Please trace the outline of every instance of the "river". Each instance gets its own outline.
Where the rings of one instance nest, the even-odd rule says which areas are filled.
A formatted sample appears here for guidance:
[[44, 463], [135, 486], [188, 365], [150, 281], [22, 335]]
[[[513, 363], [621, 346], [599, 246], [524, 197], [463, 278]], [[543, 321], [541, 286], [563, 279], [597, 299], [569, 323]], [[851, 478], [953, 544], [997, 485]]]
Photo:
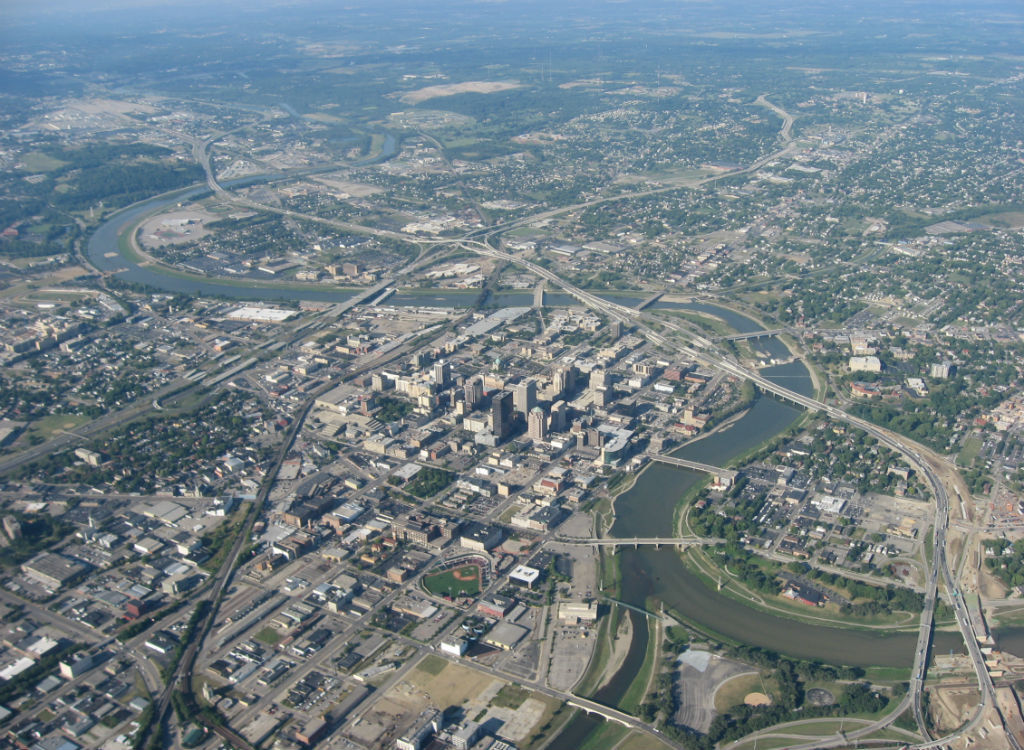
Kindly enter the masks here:
[[999, 650], [1010, 653], [1019, 657], [1024, 656], [1024, 627], [1020, 626], [996, 626], [991, 630]]
[[[637, 607], [657, 610], [661, 604], [697, 625], [732, 640], [769, 649], [796, 658], [863, 667], [876, 666], [911, 667], [916, 643], [916, 633], [885, 633], [816, 625], [757, 611], [711, 588], [684, 566], [676, 549], [645, 547], [633, 549], [625, 546], [618, 552], [621, 600]], [[674, 529], [675, 510], [681, 497], [703, 478], [700, 473], [663, 464], [650, 464], [631, 488], [616, 499], [611, 537], [664, 536], [667, 529]], [[801, 413], [798, 408], [762, 394], [744, 416], [726, 428], [674, 451], [672, 455], [720, 466], [754, 448], [791, 426]], [[592, 699], [616, 707], [629, 688], [645, 655], [648, 634], [644, 627], [642, 642], [631, 643], [629, 667], [624, 664]], [[764, 368], [761, 374], [804, 395], [814, 392], [809, 372], [800, 361]], [[581, 714], [574, 718], [550, 746], [556, 749], [578, 747], [603, 721]], [[758, 329], [757, 323], [735, 312], [699, 303], [665, 303], [677, 308], [712, 313], [742, 333]], [[936, 633], [935, 650], [964, 652], [962, 640], [957, 633]], [[774, 338], [756, 341], [758, 347], [779, 358], [785, 356], [785, 345]], [[634, 617], [634, 633], [639, 616]]]
[[[674, 549], [636, 548], [620, 550], [622, 600], [639, 607], [648, 607], [652, 599], [701, 626], [734, 640], [771, 649], [794, 657], [855, 666], [910, 666], [917, 637], [913, 634], [884, 634], [813, 625], [758, 612], [706, 586], [683, 565]], [[145, 216], [208, 191], [204, 185], [127, 207], [98, 228], [88, 242], [89, 260], [102, 271], [116, 271], [119, 278], [174, 292], [267, 301], [304, 299], [309, 301], [342, 302], [354, 293], [350, 290], [307, 286], [285, 289], [262, 286], [237, 286], [213, 279], [182, 278], [134, 263], [118, 253], [118, 235]], [[641, 474], [632, 488], [616, 500], [616, 520], [611, 533], [616, 536], [659, 536], [672, 527], [675, 507], [680, 497], [702, 477], [698, 473], [657, 463]], [[798, 408], [761, 395], [742, 418], [719, 432], [677, 450], [675, 455], [720, 466], [786, 429], [800, 416]], [[611, 706], [619, 703], [646, 653], [647, 623], [636, 612], [629, 612], [638, 641], [631, 644], [625, 663], [594, 698]], [[732, 310], [699, 302], [683, 303], [658, 300], [653, 308], [688, 310], [715, 315], [741, 334], [761, 329], [756, 322]], [[476, 298], [476, 292], [445, 292], [434, 294], [395, 294], [388, 304], [451, 307], [468, 307]], [[805, 395], [813, 392], [809, 373], [800, 362], [762, 369], [764, 375]], [[754, 348], [780, 360], [790, 356], [784, 344], [775, 337], [751, 341]], [[493, 306], [530, 306], [532, 293], [506, 292], [493, 295]], [[583, 729], [580, 720], [572, 721], [553, 747], [571, 747]], [[937, 634], [935, 647], [941, 651], [963, 648], [956, 634]], [[574, 300], [563, 292], [546, 293], [545, 303], [552, 306], [574, 304]], [[608, 296], [621, 304], [638, 305], [644, 294]], [[1007, 640], [1017, 641], [1020, 636], [1014, 632]]]

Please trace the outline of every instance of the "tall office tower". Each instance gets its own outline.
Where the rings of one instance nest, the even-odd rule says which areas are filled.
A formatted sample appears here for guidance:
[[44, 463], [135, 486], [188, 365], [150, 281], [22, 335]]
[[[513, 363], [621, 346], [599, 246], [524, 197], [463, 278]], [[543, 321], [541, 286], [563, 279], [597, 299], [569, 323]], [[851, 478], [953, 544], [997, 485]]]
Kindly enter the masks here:
[[576, 388], [576, 377], [577, 371], [575, 365], [565, 365], [556, 370], [554, 378], [555, 389], [559, 395], [564, 395], [572, 394]]
[[575, 365], [565, 365], [556, 369], [553, 375], [553, 391], [558, 396], [571, 394], [575, 390], [576, 370]]
[[607, 388], [608, 386], [608, 375], [605, 370], [599, 368], [595, 368], [590, 373], [589, 387], [593, 390]]
[[475, 377], [466, 382], [464, 393], [467, 405], [471, 410], [478, 406], [483, 396], [483, 388], [481, 378]]
[[537, 403], [536, 392], [536, 383], [531, 379], [523, 382], [517, 385], [513, 393], [515, 410], [527, 416]]
[[553, 372], [552, 377], [551, 393], [556, 397], [564, 394], [565, 390], [565, 376], [563, 371], [560, 367]]
[[552, 405], [550, 419], [550, 428], [552, 432], [561, 432], [565, 430], [567, 425], [567, 405], [565, 401], [559, 400]]
[[433, 379], [436, 385], [441, 389], [445, 388], [449, 385], [451, 378], [451, 367], [449, 363], [443, 360], [439, 360], [433, 364], [432, 371]]
[[504, 439], [508, 435], [511, 430], [514, 409], [513, 406], [513, 394], [507, 391], [501, 391], [493, 397], [491, 409], [492, 423], [492, 432], [499, 440]]
[[534, 406], [529, 413], [528, 418], [528, 436], [533, 440], [541, 441], [547, 438], [547, 417], [540, 406]]

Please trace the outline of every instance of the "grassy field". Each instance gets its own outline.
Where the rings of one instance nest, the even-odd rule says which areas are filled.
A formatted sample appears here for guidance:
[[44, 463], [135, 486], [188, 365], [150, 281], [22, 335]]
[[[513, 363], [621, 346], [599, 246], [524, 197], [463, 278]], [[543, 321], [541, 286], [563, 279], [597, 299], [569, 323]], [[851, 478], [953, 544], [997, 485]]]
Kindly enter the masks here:
[[1024, 625], [1024, 607], [1014, 607], [1008, 608], [1002, 607], [997, 609], [992, 617], [996, 624], [1003, 627]]
[[728, 709], [735, 705], [743, 703], [746, 696], [753, 692], [763, 692], [774, 699], [777, 691], [777, 685], [773, 679], [762, 680], [760, 674], [743, 674], [728, 680], [719, 687], [714, 696], [715, 710], [721, 713], [726, 713]]
[[720, 336], [730, 335], [736, 332], [726, 324], [723, 320], [704, 313], [691, 311], [681, 312], [677, 310], [672, 310], [670, 314], [675, 317], [684, 319], [694, 324], [698, 327]]
[[963, 446], [958, 455], [956, 461], [959, 466], [969, 467], [973, 465], [975, 459], [982, 448], [983, 442], [981, 438], [972, 434], [964, 440]]
[[617, 750], [663, 750], [668, 746], [656, 738], [638, 732], [634, 732], [618, 745]]
[[276, 645], [281, 639], [281, 635], [274, 628], [267, 626], [257, 632], [254, 636], [255, 640], [271, 646]]
[[537, 723], [531, 736], [525, 740], [521, 746], [522, 750], [532, 750], [539, 747], [545, 746], [551, 737], [556, 737], [578, 711], [552, 698], [535, 694], [535, 698], [542, 701], [545, 706], [544, 711]]
[[73, 415], [56, 414], [46, 416], [32, 422], [27, 428], [22, 440], [28, 439], [35, 434], [44, 440], [50, 439], [53, 435], [62, 431], [72, 431], [78, 427], [91, 421], [90, 417], [82, 415]]
[[500, 682], [498, 679], [469, 668], [446, 661], [433, 655], [428, 655], [407, 675], [408, 682], [429, 695], [434, 705], [443, 706], [459, 705], [482, 694], [495, 682]]
[[[872, 722], [877, 717], [885, 714], [884, 710], [877, 715], [813, 720], [802, 723], [791, 724], [778, 731], [781, 733], [809, 738], [834, 736], [837, 732], [853, 730]], [[794, 738], [752, 737], [736, 745], [736, 750], [753, 750], [763, 748], [782, 748], [794, 744]], [[914, 734], [895, 728], [887, 728], [868, 736], [873, 739], [882, 739], [906, 742], [912, 738]]]
[[865, 678], [872, 683], [888, 683], [905, 681], [909, 679], [913, 670], [909, 667], [869, 667], [865, 669]]
[[462, 595], [469, 596], [474, 596], [481, 591], [481, 573], [479, 565], [471, 564], [425, 576], [423, 580], [423, 586], [429, 593], [440, 596], [447, 595], [454, 597]]
[[417, 669], [433, 676], [439, 675], [447, 666], [448, 662], [442, 658], [432, 655], [427, 655], [420, 663], [417, 667]]
[[604, 750], [615, 747], [631, 730], [616, 722], [606, 721], [589, 735], [581, 746], [581, 750]]
[[38, 151], [34, 151], [25, 154], [19, 159], [21, 168], [27, 171], [34, 172], [46, 172], [54, 170], [68, 163]]
[[70, 290], [49, 290], [45, 291], [35, 291], [27, 294], [25, 298], [29, 300], [47, 302], [71, 302], [92, 296], [90, 292]]
[[531, 695], [529, 691], [517, 685], [511, 684], [507, 684], [501, 688], [495, 697], [490, 701], [492, 706], [514, 709], [518, 709], [525, 701]]
[[371, 142], [368, 154], [363, 158], [368, 159], [374, 159], [380, 156], [386, 139], [386, 135], [379, 133], [373, 133], [371, 136]]

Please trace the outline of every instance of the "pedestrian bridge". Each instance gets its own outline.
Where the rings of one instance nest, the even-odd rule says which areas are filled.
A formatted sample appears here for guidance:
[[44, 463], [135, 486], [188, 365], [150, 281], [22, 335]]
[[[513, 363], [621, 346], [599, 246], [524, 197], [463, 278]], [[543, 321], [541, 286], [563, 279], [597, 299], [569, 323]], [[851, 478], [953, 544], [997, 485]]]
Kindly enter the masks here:
[[724, 539], [716, 538], [690, 537], [644, 537], [622, 538], [593, 538], [589, 539], [569, 537], [555, 537], [558, 543], [599, 547], [625, 547], [654, 546], [659, 549], [661, 546], [684, 547], [710, 545], [715, 545], [726, 542]]
[[734, 481], [739, 472], [721, 467], [662, 454], [652, 453], [647, 452], [645, 455], [652, 460], [672, 465], [712, 474], [713, 476], [721, 478], [728, 478], [730, 482]]

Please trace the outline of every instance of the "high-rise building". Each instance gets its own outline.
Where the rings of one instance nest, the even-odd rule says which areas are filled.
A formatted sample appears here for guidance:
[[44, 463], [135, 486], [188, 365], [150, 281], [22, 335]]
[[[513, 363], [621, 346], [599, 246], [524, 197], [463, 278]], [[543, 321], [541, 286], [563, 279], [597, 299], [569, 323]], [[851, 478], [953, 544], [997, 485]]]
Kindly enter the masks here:
[[537, 401], [536, 394], [536, 383], [531, 378], [517, 385], [513, 391], [514, 399], [514, 406], [516, 411], [527, 416], [536, 405]]
[[561, 432], [565, 430], [567, 425], [567, 403], [563, 400], [559, 400], [552, 405], [550, 419], [550, 428], [552, 432]]
[[493, 397], [491, 409], [492, 423], [492, 432], [499, 440], [504, 439], [508, 435], [511, 430], [513, 415], [514, 411], [513, 406], [513, 394], [507, 391], [501, 391]]
[[432, 374], [435, 384], [441, 389], [445, 388], [449, 385], [451, 378], [451, 367], [449, 363], [443, 360], [439, 360], [432, 365]]
[[575, 365], [568, 365], [557, 368], [553, 375], [553, 391], [558, 396], [571, 394], [575, 389], [576, 369]]
[[605, 370], [599, 368], [595, 368], [590, 373], [589, 385], [591, 389], [602, 389], [608, 387], [608, 376]]
[[483, 386], [480, 377], [475, 377], [466, 382], [464, 393], [467, 406], [472, 409], [478, 406], [483, 397]]
[[560, 368], [555, 370], [552, 376], [552, 383], [551, 392], [557, 395], [562, 395], [565, 391], [565, 372]]
[[528, 417], [528, 436], [533, 440], [541, 441], [547, 438], [547, 417], [543, 409], [539, 406], [534, 406], [530, 411]]

